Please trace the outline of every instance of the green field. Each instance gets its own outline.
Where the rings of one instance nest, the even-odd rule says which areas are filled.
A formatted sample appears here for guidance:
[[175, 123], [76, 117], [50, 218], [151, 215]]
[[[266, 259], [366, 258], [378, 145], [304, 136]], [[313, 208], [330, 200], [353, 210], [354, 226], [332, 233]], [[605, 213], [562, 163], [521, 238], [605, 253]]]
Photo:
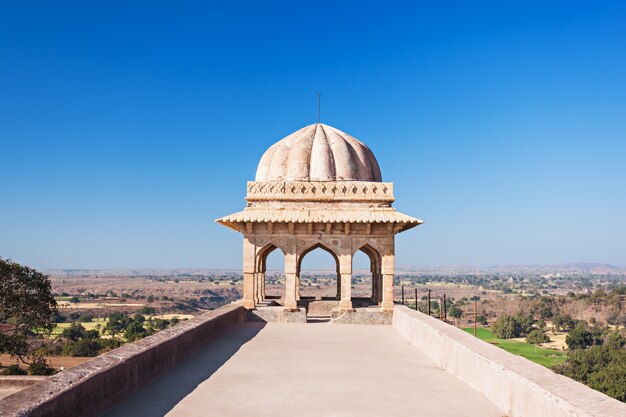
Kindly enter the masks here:
[[[499, 339], [493, 336], [491, 332], [488, 328], [477, 328], [477, 337], [487, 342], [497, 346], [507, 351], [516, 355], [522, 356], [534, 362], [550, 368], [553, 364], [563, 362], [565, 358], [564, 354], [560, 351], [544, 348], [528, 343], [504, 339]], [[473, 335], [473, 328], [464, 328], [463, 330]]]
[[[76, 323], [83, 326], [87, 330], [91, 330], [96, 329], [98, 323], [103, 329], [106, 325], [108, 319], [99, 319], [95, 318], [90, 322], [80, 322]], [[74, 323], [70, 322], [64, 322], [62, 323], [57, 323], [53, 329], [51, 335], [53, 336], [57, 336], [61, 334], [65, 328], [68, 328]]]

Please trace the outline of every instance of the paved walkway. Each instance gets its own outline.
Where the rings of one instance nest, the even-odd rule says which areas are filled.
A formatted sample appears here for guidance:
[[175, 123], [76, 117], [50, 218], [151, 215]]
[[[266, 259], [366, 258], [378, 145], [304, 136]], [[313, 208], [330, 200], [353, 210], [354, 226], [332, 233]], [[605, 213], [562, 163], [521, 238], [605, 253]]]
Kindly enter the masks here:
[[320, 417], [376, 416], [499, 417], [505, 415], [483, 396], [450, 374], [437, 368], [424, 354], [404, 341], [391, 326], [378, 326], [326, 324], [267, 324], [247, 323], [220, 339], [107, 413], [105, 417], [136, 416], [285, 416]]

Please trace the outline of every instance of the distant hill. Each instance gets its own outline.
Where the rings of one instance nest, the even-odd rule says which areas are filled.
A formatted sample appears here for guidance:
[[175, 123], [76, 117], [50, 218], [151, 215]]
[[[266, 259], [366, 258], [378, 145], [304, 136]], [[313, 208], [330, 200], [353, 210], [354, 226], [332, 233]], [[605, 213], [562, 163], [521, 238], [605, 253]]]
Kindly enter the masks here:
[[[408, 273], [452, 275], [463, 274], [492, 274], [496, 273], [511, 274], [523, 273], [544, 274], [578, 274], [626, 276], [626, 267], [597, 263], [569, 263], [557, 265], [500, 265], [485, 267], [462, 265], [425, 266], [396, 266], [396, 272]], [[157, 268], [153, 269], [56, 269], [46, 270], [47, 274], [55, 276], [68, 276], [128, 277], [137, 276], [153, 276], [172, 277], [240, 274], [241, 270], [233, 269], [188, 268]], [[319, 272], [328, 272], [326, 269]]]
[[611, 275], [626, 276], [626, 267], [597, 263], [568, 263], [557, 265], [500, 265], [485, 267], [459, 265], [439, 266], [404, 266], [396, 267], [397, 271], [420, 273], [455, 274], [466, 274], [503, 273], [507, 274], [516, 273], [555, 274], [578, 274], [601, 275]]

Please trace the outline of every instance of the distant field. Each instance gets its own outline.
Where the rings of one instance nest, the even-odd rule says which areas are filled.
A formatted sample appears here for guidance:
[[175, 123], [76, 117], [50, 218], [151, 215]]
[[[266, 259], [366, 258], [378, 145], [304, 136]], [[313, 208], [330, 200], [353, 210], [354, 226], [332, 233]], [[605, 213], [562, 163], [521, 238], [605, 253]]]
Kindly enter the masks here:
[[[556, 350], [543, 348], [529, 343], [506, 339], [499, 339], [494, 336], [488, 328], [477, 328], [477, 337], [487, 342], [495, 345], [509, 352], [526, 358], [534, 362], [544, 366], [549, 367], [556, 363], [562, 363], [565, 359], [565, 355], [561, 352]], [[473, 328], [464, 328], [463, 330], [473, 335]]]

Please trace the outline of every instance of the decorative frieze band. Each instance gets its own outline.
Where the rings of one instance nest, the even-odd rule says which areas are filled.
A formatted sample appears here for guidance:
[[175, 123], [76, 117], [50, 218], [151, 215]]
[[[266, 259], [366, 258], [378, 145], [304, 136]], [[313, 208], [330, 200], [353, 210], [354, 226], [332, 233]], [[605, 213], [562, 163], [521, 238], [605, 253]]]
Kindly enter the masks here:
[[342, 181], [324, 182], [285, 181], [248, 181], [246, 201], [268, 201], [272, 200], [281, 201], [361, 201], [394, 202], [393, 183], [385, 182]]

